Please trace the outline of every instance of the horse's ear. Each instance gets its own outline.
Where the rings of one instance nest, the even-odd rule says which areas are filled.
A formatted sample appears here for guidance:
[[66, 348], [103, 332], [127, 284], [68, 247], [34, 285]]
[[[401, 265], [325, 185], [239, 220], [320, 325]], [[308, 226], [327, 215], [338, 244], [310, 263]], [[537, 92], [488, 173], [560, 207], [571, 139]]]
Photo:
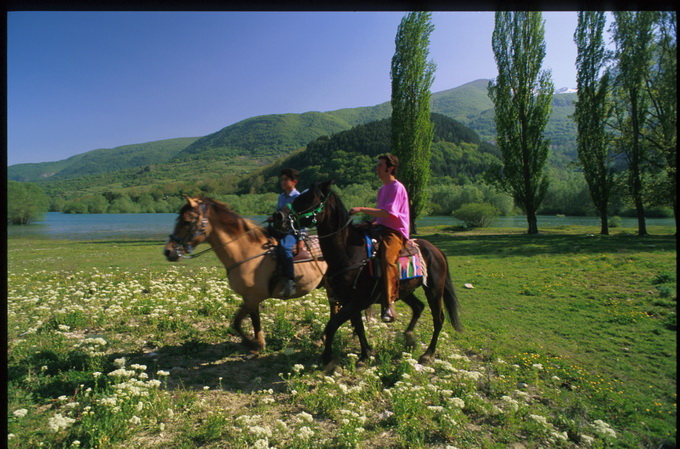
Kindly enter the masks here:
[[185, 194], [184, 196], [192, 208], [194, 208], [198, 206], [199, 204], [199, 199], [198, 197], [192, 198]]
[[335, 179], [332, 179], [327, 181], [319, 183], [319, 187], [322, 193], [323, 193], [325, 197], [329, 192], [331, 188], [335, 181]]

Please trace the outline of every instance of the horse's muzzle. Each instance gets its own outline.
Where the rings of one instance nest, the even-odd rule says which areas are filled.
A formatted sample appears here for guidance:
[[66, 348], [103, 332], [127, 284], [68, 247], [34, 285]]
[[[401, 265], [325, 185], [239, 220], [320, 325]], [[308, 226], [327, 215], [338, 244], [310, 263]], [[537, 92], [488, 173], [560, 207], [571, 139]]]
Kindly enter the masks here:
[[163, 253], [167, 260], [171, 262], [175, 262], [180, 259], [180, 255], [175, 246], [172, 242], [168, 242], [165, 246], [163, 252]]

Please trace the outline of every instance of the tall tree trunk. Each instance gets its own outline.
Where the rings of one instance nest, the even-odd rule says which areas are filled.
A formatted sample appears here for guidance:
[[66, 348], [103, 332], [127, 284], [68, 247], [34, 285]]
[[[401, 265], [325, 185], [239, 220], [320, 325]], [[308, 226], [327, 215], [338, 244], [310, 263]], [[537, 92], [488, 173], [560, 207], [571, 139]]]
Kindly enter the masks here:
[[608, 212], [606, 204], [603, 207], [602, 204], [599, 208], [600, 213], [601, 225], [601, 229], [600, 234], [603, 235], [609, 235], [609, 232], [608, 227], [609, 229], [608, 220]]
[[535, 235], [539, 233], [537, 223], [537, 219], [535, 211], [534, 211], [529, 212], [528, 210], [527, 214], [528, 228], [528, 234], [533, 235]]

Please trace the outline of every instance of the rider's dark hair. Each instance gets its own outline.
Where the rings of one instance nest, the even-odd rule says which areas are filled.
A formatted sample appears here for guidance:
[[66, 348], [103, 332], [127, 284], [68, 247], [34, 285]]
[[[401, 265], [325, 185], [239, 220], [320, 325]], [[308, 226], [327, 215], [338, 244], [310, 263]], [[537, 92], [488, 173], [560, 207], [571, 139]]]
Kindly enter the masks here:
[[385, 154], [378, 156], [379, 161], [380, 159], [385, 160], [386, 167], [388, 168], [392, 167], [393, 169], [392, 174], [396, 177], [399, 166], [399, 161], [398, 157], [390, 153], [385, 153]]
[[296, 181], [298, 180], [299, 173], [297, 169], [291, 168], [286, 168], [281, 170], [280, 176], [286, 176], [290, 179]]

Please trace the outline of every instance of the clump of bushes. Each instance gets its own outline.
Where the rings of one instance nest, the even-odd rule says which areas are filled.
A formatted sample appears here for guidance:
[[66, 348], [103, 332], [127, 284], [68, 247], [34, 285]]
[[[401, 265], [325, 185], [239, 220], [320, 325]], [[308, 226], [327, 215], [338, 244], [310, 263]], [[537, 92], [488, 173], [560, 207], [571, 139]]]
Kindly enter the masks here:
[[463, 222], [466, 228], [470, 229], [471, 228], [488, 227], [499, 214], [498, 209], [489, 203], [469, 203], [454, 211], [452, 215], [457, 219]]
[[608, 226], [611, 228], [621, 227], [622, 225], [622, 221], [621, 217], [617, 216], [613, 216], [609, 218], [608, 222]]

